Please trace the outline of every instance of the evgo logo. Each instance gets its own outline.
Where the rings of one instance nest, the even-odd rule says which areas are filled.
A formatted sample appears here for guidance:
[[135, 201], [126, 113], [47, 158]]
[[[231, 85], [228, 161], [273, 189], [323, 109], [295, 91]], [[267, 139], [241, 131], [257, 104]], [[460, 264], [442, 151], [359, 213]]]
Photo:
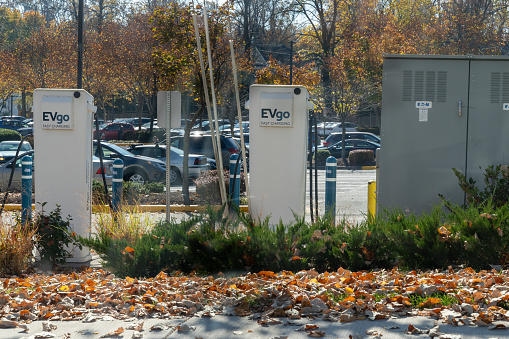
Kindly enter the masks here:
[[62, 124], [63, 122], [67, 122], [70, 120], [70, 116], [67, 114], [60, 114], [57, 112], [43, 112], [43, 121], [48, 122], [57, 122], [58, 124]]

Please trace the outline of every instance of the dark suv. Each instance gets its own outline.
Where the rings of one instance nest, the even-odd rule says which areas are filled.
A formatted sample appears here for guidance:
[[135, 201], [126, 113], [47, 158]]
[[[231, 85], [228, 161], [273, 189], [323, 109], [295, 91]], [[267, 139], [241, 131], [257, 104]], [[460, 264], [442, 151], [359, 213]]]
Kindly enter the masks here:
[[[189, 154], [197, 154], [204, 155], [209, 158], [215, 159], [212, 143], [212, 139], [211, 135], [198, 134], [198, 135], [189, 135]], [[232, 154], [239, 154], [240, 150], [240, 147], [236, 141], [232, 137], [228, 136], [220, 135], [222, 156], [223, 160], [223, 167], [227, 169], [229, 168], [229, 161]], [[171, 138], [171, 146], [183, 149], [184, 136], [176, 136]], [[246, 156], [248, 156], [247, 152]]]
[[[163, 182], [166, 178], [166, 164], [159, 160], [142, 156], [137, 156], [118, 146], [117, 145], [105, 142], [101, 142], [102, 155], [104, 160], [111, 160], [120, 159], [124, 162], [123, 177], [124, 181], [128, 181], [143, 184], [150, 182]], [[93, 141], [93, 154], [99, 158], [99, 150], [97, 146], [97, 141]]]
[[[345, 138], [346, 140], [351, 139], [355, 139], [366, 140], [380, 144], [380, 137], [374, 134], [366, 132], [346, 132], [345, 134]], [[323, 145], [323, 147], [329, 147], [341, 141], [342, 141], [342, 133], [332, 133], [324, 140]]]

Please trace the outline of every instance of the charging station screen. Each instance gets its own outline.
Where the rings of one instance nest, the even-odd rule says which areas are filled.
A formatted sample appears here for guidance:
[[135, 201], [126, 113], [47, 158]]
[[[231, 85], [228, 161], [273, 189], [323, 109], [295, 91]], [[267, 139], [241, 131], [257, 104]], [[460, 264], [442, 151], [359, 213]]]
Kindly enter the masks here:
[[260, 97], [261, 101], [260, 124], [261, 127], [293, 127], [293, 93], [262, 92]]
[[72, 108], [73, 98], [70, 96], [43, 96], [42, 101], [42, 129], [59, 129], [57, 130], [73, 129], [73, 106]]

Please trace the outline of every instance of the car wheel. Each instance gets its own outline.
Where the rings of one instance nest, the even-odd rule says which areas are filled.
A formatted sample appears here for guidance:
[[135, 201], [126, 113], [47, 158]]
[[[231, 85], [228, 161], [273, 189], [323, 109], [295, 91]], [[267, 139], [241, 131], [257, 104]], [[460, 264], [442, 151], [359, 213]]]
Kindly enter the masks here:
[[145, 175], [139, 172], [135, 172], [127, 176], [127, 181], [135, 183], [140, 183], [138, 184], [144, 185], [148, 180]]
[[178, 169], [174, 167], [172, 167], [171, 166], [169, 175], [170, 177], [170, 184], [180, 184], [181, 182], [181, 177], [180, 173]]

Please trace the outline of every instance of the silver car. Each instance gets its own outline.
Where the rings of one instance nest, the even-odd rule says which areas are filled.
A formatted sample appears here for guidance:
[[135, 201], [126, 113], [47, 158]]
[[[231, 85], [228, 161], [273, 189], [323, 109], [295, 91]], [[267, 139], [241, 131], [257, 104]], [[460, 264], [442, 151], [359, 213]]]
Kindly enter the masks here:
[[[34, 151], [33, 150], [26, 152], [20, 152], [15, 167], [12, 181], [8, 191], [21, 191], [21, 162], [23, 157], [27, 155], [31, 156], [34, 160]], [[0, 166], [0, 192], [6, 192], [12, 170], [13, 158]], [[100, 159], [94, 156], [93, 159], [93, 179], [102, 183], [103, 181], [100, 163]], [[106, 180], [108, 185], [111, 185], [113, 169], [113, 161], [109, 160], [104, 160], [103, 163]], [[34, 162], [33, 171], [34, 179], [35, 181], [35, 160]]]
[[[132, 145], [126, 150], [136, 155], [144, 156], [158, 159], [166, 163], [166, 145], [153, 144], [155, 145]], [[184, 152], [176, 147], [170, 147], [170, 184], [176, 184], [181, 182], [183, 170], [183, 158]], [[197, 178], [200, 174], [202, 172], [210, 169], [207, 158], [203, 155], [189, 154], [188, 166], [189, 178], [193, 179]]]
[[[4, 163], [14, 158], [15, 155], [19, 145], [21, 141], [4, 141], [0, 142], [0, 164]], [[25, 141], [24, 141], [20, 148], [20, 153], [26, 152], [32, 150], [32, 148], [29, 142]]]

